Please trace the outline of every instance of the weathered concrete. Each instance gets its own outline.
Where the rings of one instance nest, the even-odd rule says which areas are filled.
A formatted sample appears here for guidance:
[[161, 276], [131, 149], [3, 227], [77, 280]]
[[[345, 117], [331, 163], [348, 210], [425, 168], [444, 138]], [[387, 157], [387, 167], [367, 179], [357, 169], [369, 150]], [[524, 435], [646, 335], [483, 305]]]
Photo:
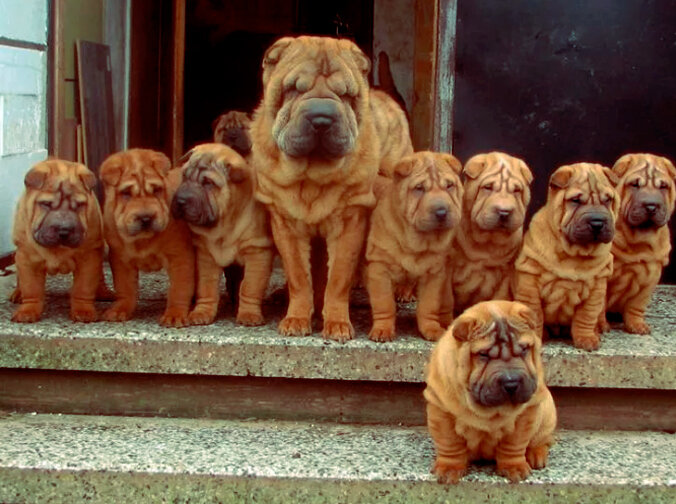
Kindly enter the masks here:
[[[391, 343], [373, 343], [366, 337], [371, 317], [362, 293], [355, 296], [351, 317], [358, 333], [355, 339], [344, 344], [324, 340], [317, 334], [310, 337], [292, 338], [279, 336], [275, 329], [284, 312], [285, 303], [273, 294], [264, 309], [269, 324], [256, 328], [247, 328], [234, 324], [233, 308], [225, 302], [218, 320], [211, 326], [179, 329], [164, 329], [156, 322], [164, 307], [165, 280], [162, 274], [142, 275], [141, 301], [135, 320], [125, 323], [74, 324], [68, 318], [68, 300], [66, 294], [70, 281], [63, 277], [50, 277], [48, 306], [41, 322], [25, 325], [9, 322], [13, 306], [5, 299], [15, 283], [13, 276], [0, 279], [0, 367], [72, 370], [192, 374], [412, 382], [422, 382], [425, 362], [432, 345], [417, 336], [411, 306], [401, 306], [398, 323], [401, 334]], [[631, 335], [615, 330], [605, 336], [600, 351], [586, 352], [573, 348], [569, 341], [551, 341], [546, 344], [544, 354], [549, 384], [553, 386], [676, 389], [676, 286], [660, 286], [647, 314], [654, 331], [650, 336]], [[281, 284], [277, 276], [271, 287], [271, 292]]]
[[549, 467], [533, 473], [525, 483], [511, 484], [495, 474], [494, 465], [474, 466], [458, 486], [440, 486], [429, 472], [434, 448], [424, 428], [364, 427], [286, 422], [248, 422], [35, 415], [12, 415], [0, 421], [0, 500], [4, 502], [84, 502], [343, 502], [347, 503], [476, 502], [526, 503], [537, 502], [636, 502], [667, 503], [676, 500], [676, 436], [662, 433], [562, 432], [551, 452]]

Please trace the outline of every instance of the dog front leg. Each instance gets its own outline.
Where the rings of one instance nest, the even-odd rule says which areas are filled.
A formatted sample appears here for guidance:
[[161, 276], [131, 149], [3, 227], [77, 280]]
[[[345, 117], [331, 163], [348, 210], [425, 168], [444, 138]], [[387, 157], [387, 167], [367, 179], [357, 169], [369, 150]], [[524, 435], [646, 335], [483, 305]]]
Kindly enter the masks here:
[[444, 333], [450, 323], [451, 314], [453, 305], [452, 294], [452, 290], [450, 287], [450, 280], [446, 269], [433, 275], [427, 275], [418, 281], [418, 296], [419, 298], [416, 313], [418, 328], [424, 338], [430, 341], [437, 341]]
[[645, 335], [650, 334], [651, 330], [650, 326], [645, 320], [645, 312], [653, 291], [659, 281], [655, 281], [644, 287], [634, 296], [627, 300], [624, 305], [622, 314], [623, 318], [625, 331], [629, 333]]
[[91, 250], [77, 261], [75, 270], [73, 276], [73, 283], [70, 294], [70, 316], [73, 321], [82, 322], [92, 322], [96, 320], [96, 312], [94, 304], [96, 293], [102, 281], [103, 248]]
[[513, 289], [515, 301], [520, 302], [524, 304], [533, 310], [536, 316], [537, 324], [537, 334], [543, 337], [544, 321], [544, 315], [542, 305], [542, 301], [537, 277], [533, 274], [516, 271], [514, 278], [514, 284]]
[[354, 330], [349, 318], [349, 296], [365, 237], [368, 218], [364, 207], [351, 207], [341, 216], [342, 226], [337, 234], [329, 233], [326, 239], [329, 265], [327, 282], [324, 299], [323, 318], [324, 324], [322, 334], [325, 338], [340, 341], [346, 341], [354, 337]]
[[278, 326], [279, 333], [286, 336], [299, 336], [311, 334], [311, 320], [313, 309], [313, 303], [312, 284], [310, 266], [310, 236], [305, 233], [300, 233], [290, 225], [288, 221], [275, 212], [271, 210], [271, 227], [275, 244], [281, 257], [288, 287], [289, 297], [289, 303], [286, 316], [280, 322]]
[[136, 308], [138, 291], [138, 270], [134, 267], [125, 263], [120, 257], [118, 253], [111, 247], [109, 254], [109, 259], [113, 277], [116, 299], [112, 306], [105, 311], [103, 317], [107, 321], [125, 321], [129, 319]]
[[469, 462], [469, 455], [465, 439], [459, 436], [455, 430], [455, 420], [453, 416], [432, 403], [428, 402], [426, 407], [427, 413], [427, 426], [435, 446], [436, 457], [432, 472], [437, 476], [439, 483], [452, 484], [457, 483], [467, 470]]
[[274, 255], [272, 249], [257, 249], [244, 253], [244, 273], [239, 292], [239, 302], [237, 314], [237, 322], [247, 326], [255, 326], [263, 324], [264, 320], [261, 307], [269, 281], [271, 275]]
[[[160, 324], [169, 327], [183, 327], [189, 324], [188, 314], [195, 289], [195, 254], [191, 242], [185, 249], [174, 255], [168, 256], [168, 273], [170, 285], [168, 293], [166, 310], [160, 319]], [[220, 273], [216, 276], [220, 277]]]
[[513, 482], [517, 482], [527, 478], [531, 471], [531, 467], [526, 458], [526, 452], [530, 441], [535, 433], [537, 416], [539, 406], [535, 405], [530, 407], [520, 415], [511, 434], [501, 439], [496, 448], [496, 461], [498, 474], [507, 478]]
[[605, 307], [606, 299], [607, 283], [607, 279], [599, 279], [592, 288], [587, 299], [578, 307], [573, 315], [571, 326], [571, 334], [573, 341], [575, 347], [590, 351], [596, 349], [600, 346], [600, 337], [597, 328], [599, 318]]
[[42, 314], [44, 307], [45, 285], [46, 273], [45, 268], [39, 265], [31, 263], [26, 255], [20, 250], [16, 252], [15, 261], [17, 269], [17, 281], [20, 286], [21, 299], [21, 303], [12, 316], [12, 321], [17, 322], [34, 322], [39, 320]]
[[367, 265], [366, 274], [366, 284], [372, 311], [373, 324], [369, 336], [372, 341], [384, 342], [393, 340], [395, 336], [396, 312], [396, 306], [393, 289], [393, 284], [390, 272], [385, 263], [373, 261]]
[[216, 316], [220, 297], [219, 288], [222, 268], [213, 258], [206, 247], [201, 247], [197, 249], [196, 261], [197, 263], [197, 297], [195, 306], [189, 315], [189, 323], [193, 325], [204, 325], [211, 324], [214, 320]]

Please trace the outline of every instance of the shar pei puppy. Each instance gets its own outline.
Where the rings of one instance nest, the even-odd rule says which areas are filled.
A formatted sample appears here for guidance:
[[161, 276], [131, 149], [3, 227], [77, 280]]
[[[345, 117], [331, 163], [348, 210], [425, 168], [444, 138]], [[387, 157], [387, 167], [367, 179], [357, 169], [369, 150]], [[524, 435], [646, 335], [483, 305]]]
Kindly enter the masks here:
[[586, 350], [596, 349], [600, 344], [601, 319], [604, 312], [607, 287], [613, 268], [611, 249], [619, 207], [619, 198], [614, 186], [617, 178], [608, 167], [590, 163], [579, 163], [560, 167], [550, 176], [548, 197], [545, 205], [536, 213], [524, 238], [523, 247], [515, 266], [515, 299], [534, 309], [541, 324], [546, 325], [551, 333], [570, 332], [575, 346]]
[[464, 191], [462, 218], [453, 242], [452, 253], [452, 283], [456, 314], [478, 302], [496, 299], [512, 299], [511, 285], [513, 281], [514, 265], [522, 244], [524, 222], [530, 198], [530, 185], [533, 179], [531, 171], [523, 160], [498, 152], [475, 155], [466, 163], [462, 172]]
[[130, 149], [109, 156], [101, 166], [100, 175], [104, 189], [104, 234], [110, 249], [109, 254], [116, 296], [115, 303], [103, 314], [106, 321], [124, 321], [129, 319], [136, 308], [138, 292], [138, 271], [157, 271], [166, 268], [169, 278], [169, 289], [166, 309], [160, 320], [163, 326], [180, 327], [188, 325], [188, 313], [194, 292], [195, 276], [195, 257], [190, 231], [185, 222], [177, 221], [171, 217], [170, 208], [171, 199], [181, 176], [175, 169], [170, 175], [171, 162], [164, 154], [149, 149]]
[[237, 322], [246, 325], [259, 325], [263, 323], [261, 306], [272, 269], [274, 250], [267, 212], [261, 203], [255, 200], [253, 194], [253, 173], [245, 159], [228, 146], [215, 143], [197, 145], [184, 158], [186, 163], [181, 167], [182, 180], [172, 199], [172, 214], [177, 219], [185, 221], [193, 232], [197, 258], [197, 297], [195, 306], [189, 315], [190, 324], [211, 324], [216, 317], [219, 301], [219, 280], [222, 268], [236, 263], [244, 267], [243, 279], [239, 288]]
[[[373, 181], [381, 168], [385, 172], [412, 149], [404, 114], [394, 101], [383, 93], [371, 93], [367, 79], [370, 63], [363, 53], [352, 41], [327, 37], [302, 36], [281, 38], [267, 50], [263, 62], [263, 99], [255, 113], [251, 129], [253, 140], [252, 158], [256, 173], [256, 196], [269, 210], [274, 241], [281, 257], [288, 284], [289, 302], [287, 314], [278, 325], [279, 332], [285, 335], [310, 334], [313, 311], [313, 277], [318, 301], [323, 301], [323, 337], [343, 341], [352, 338], [354, 333], [348, 310], [348, 298], [363, 247], [370, 209], [375, 205]], [[325, 287], [317, 282], [319, 266], [327, 269]], [[324, 249], [328, 258], [318, 262], [311, 251]]]
[[396, 313], [395, 288], [399, 285], [417, 285], [417, 321], [419, 330], [425, 339], [437, 341], [450, 324], [453, 300], [450, 290], [450, 246], [461, 216], [462, 187], [460, 179], [461, 164], [453, 155], [429, 152], [417, 152], [402, 159], [394, 168], [393, 179], [384, 179], [387, 186], [378, 191], [378, 202], [372, 214], [366, 248], [366, 284], [372, 309], [373, 324], [369, 337], [375, 341], [390, 341], [394, 338]]
[[79, 322], [91, 322], [97, 319], [94, 301], [101, 279], [104, 245], [101, 211], [94, 189], [96, 185], [96, 177], [85, 165], [56, 159], [52, 159], [35, 164], [24, 177], [25, 189], [19, 200], [13, 226], [13, 240], [16, 246], [15, 261], [19, 285], [13, 297], [21, 302], [11, 319], [16, 322], [33, 322], [39, 320], [44, 308], [46, 274], [73, 273], [73, 282], [70, 292], [70, 319]]
[[665, 267], [668, 263], [671, 246], [670, 232], [667, 224], [674, 210], [676, 191], [674, 182], [676, 171], [673, 164], [666, 158], [650, 154], [629, 154], [620, 158], [613, 167], [613, 171], [619, 179], [617, 186], [620, 198], [620, 210], [611, 252], [614, 258], [613, 273], [608, 284], [607, 311], [622, 313], [626, 332], [649, 335], [650, 329], [644, 318], [647, 305]]
[[441, 483], [456, 483], [466, 473], [469, 462], [480, 459], [497, 461], [497, 473], [515, 482], [527, 477], [533, 469], [545, 468], [557, 420], [553, 399], [546, 385], [541, 357], [541, 336], [536, 314], [522, 303], [507, 301], [488, 301], [476, 304], [457, 318], [433, 350], [428, 364], [424, 396], [427, 402], [427, 424], [436, 449], [436, 459], [433, 470]]
[[239, 111], [230, 111], [220, 115], [212, 124], [213, 136], [213, 141], [217, 143], [221, 143], [229, 146], [242, 156], [246, 158], [250, 155], [252, 148], [252, 142], [250, 130], [251, 122], [251, 117], [247, 113]]

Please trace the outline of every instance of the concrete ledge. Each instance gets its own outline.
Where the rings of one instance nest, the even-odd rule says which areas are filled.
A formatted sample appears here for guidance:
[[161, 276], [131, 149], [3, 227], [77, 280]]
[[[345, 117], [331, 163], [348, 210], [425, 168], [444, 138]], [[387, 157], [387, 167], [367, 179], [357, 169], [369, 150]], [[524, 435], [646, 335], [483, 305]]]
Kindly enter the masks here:
[[[67, 292], [70, 281], [63, 277], [50, 277], [48, 306], [42, 322], [25, 325], [9, 322], [13, 306], [6, 299], [15, 281], [13, 276], [1, 278], [0, 286], [0, 367], [118, 372], [194, 374], [242, 376], [416, 382], [423, 381], [423, 368], [432, 345], [415, 335], [415, 323], [410, 307], [402, 307], [398, 320], [401, 335], [392, 343], [381, 344], [372, 342], [365, 337], [370, 325], [370, 312], [362, 299], [356, 299], [351, 316], [358, 334], [356, 339], [344, 344], [327, 341], [316, 335], [302, 338], [285, 338], [278, 335], [275, 328], [286, 307], [272, 296], [264, 309], [269, 324], [255, 329], [235, 325], [232, 306], [224, 306], [219, 319], [211, 326], [180, 329], [164, 329], [156, 322], [164, 307], [164, 275], [143, 275], [141, 299], [136, 319], [127, 323], [74, 324], [67, 319], [68, 305]], [[572, 387], [659, 389], [676, 390], [676, 286], [661, 286], [655, 294], [648, 318], [654, 329], [651, 336], [630, 335], [615, 329], [605, 337], [600, 350], [589, 353], [573, 348], [568, 340], [547, 342], [544, 352], [548, 382], [551, 386]]]
[[424, 428], [364, 427], [288, 422], [250, 422], [44, 415], [13, 415], [0, 420], [0, 500], [28, 502], [333, 502], [486, 502], [519, 503], [542, 502], [673, 502], [676, 497], [676, 438], [675, 434], [572, 431], [559, 433], [559, 442], [552, 448], [549, 467], [533, 473], [526, 482], [511, 484], [494, 473], [494, 465], [476, 467], [456, 486], [438, 485], [429, 471], [433, 458], [433, 446]]

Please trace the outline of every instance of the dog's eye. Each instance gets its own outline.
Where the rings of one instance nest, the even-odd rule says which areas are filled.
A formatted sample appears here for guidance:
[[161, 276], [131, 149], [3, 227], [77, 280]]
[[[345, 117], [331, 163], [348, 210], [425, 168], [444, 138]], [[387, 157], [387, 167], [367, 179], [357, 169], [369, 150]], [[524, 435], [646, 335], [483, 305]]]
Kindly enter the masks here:
[[514, 194], [518, 194], [522, 192], [522, 188], [518, 186], [514, 188], [514, 191], [513, 189]]
[[476, 354], [483, 360], [488, 360], [490, 359], [490, 355], [489, 350], [484, 350], [486, 351], [481, 351]]
[[204, 189], [209, 190], [215, 187], [215, 185], [213, 181], [210, 179], [206, 178], [202, 180], [202, 185]]
[[49, 201], [44, 200], [46, 201], [41, 201], [38, 203], [43, 209], [50, 210], [52, 209], [52, 203], [53, 202]]
[[522, 347], [522, 350], [520, 354], [523, 357], [527, 356], [530, 351], [531, 347], [527, 346], [526, 347]]
[[163, 190], [161, 186], [157, 186], [153, 188], [152, 193], [155, 196], [160, 196], [163, 192]]
[[452, 181], [448, 181], [446, 184], [446, 190], [450, 190], [454, 188], [455, 186], [455, 185]]
[[608, 195], [603, 196], [603, 202], [606, 204], [608, 204], [612, 202], [614, 198], [612, 197], [614, 196], [610, 195], [606, 194]]
[[78, 210], [84, 207], [85, 206], [85, 202], [81, 201], [73, 201], [71, 204], [71, 205], [74, 210]]
[[669, 184], [666, 181], [662, 180], [664, 181], [660, 181], [659, 188], [659, 189], [664, 190], [669, 188]]
[[640, 182], [637, 178], [637, 180], [632, 180], [628, 185], [635, 188], [639, 188], [640, 186]]
[[493, 184], [491, 183], [487, 184], [484, 184], [481, 188], [481, 189], [489, 191], [492, 191], [493, 189]]
[[581, 196], [576, 196], [572, 198], [569, 201], [574, 204], [578, 205], [582, 203]]
[[425, 187], [423, 183], [419, 183], [414, 187], [414, 191], [424, 193], [425, 191]]
[[130, 199], [132, 195], [132, 191], [131, 188], [127, 188], [121, 191], [120, 192], [120, 196], [125, 200], [126, 200]]

